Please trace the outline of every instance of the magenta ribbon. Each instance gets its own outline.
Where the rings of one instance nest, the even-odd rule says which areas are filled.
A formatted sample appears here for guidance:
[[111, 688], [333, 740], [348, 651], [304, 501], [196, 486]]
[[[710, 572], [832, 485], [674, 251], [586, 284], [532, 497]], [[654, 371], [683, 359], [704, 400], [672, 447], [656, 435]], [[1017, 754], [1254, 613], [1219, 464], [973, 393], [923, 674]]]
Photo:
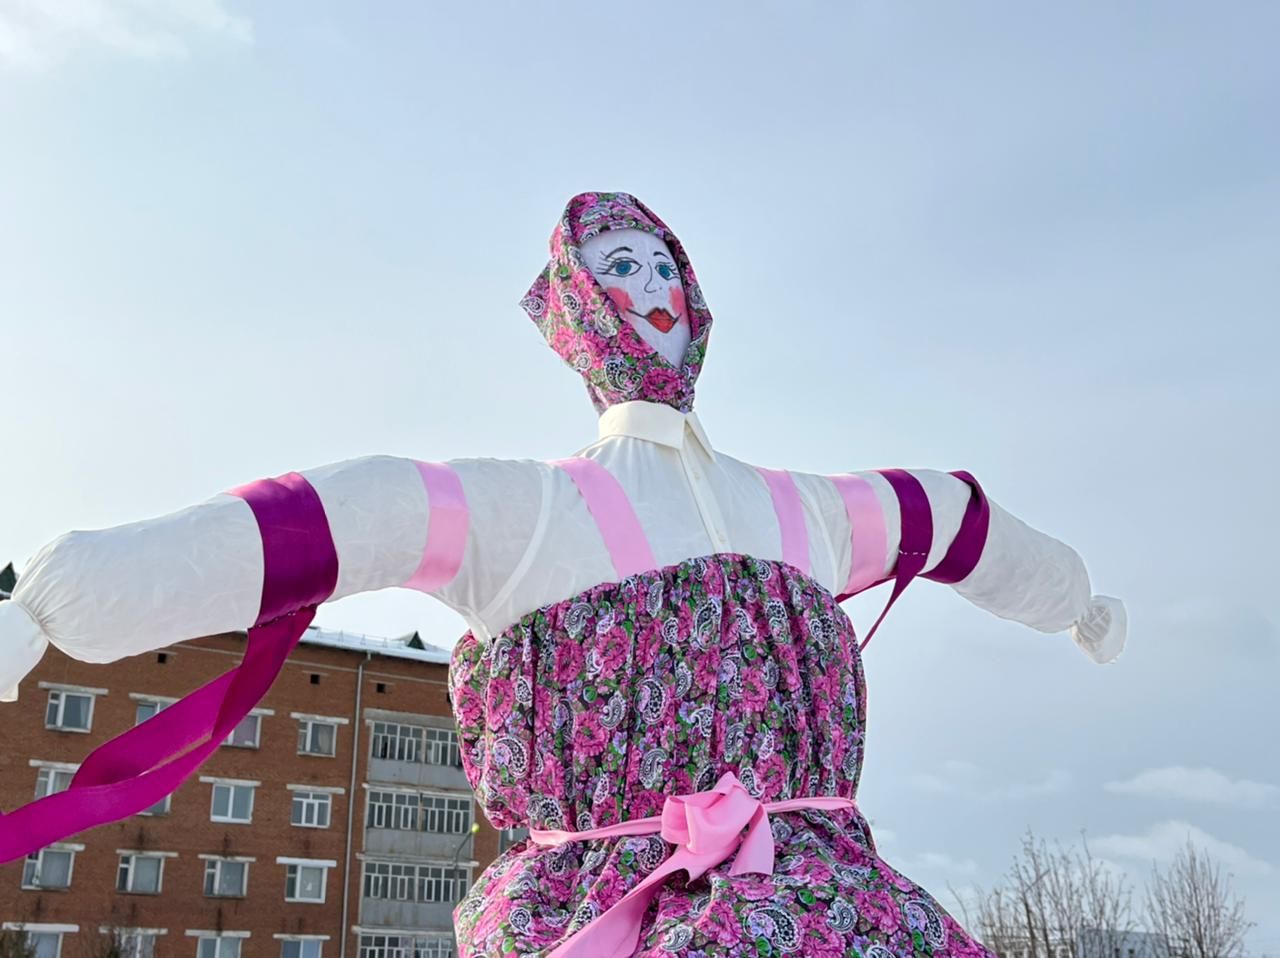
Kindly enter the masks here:
[[732, 771], [724, 773], [712, 790], [666, 798], [661, 815], [578, 832], [530, 829], [530, 838], [539, 845], [553, 846], [573, 841], [655, 833], [678, 847], [660, 866], [615, 903], [548, 953], [548, 958], [597, 958], [601, 956], [630, 955], [636, 950], [644, 914], [667, 876], [683, 869], [691, 882], [738, 851], [730, 875], [773, 872], [775, 847], [768, 819], [768, 813], [811, 808], [821, 809], [856, 808], [854, 801], [836, 796], [816, 796], [763, 803], [750, 795]]
[[[879, 471], [893, 489], [899, 503], [901, 519], [899, 553], [892, 578], [894, 585], [887, 603], [860, 646], [864, 650], [892, 607], [912, 580], [923, 573], [933, 542], [932, 510], [927, 495], [919, 481], [906, 470], [891, 469]], [[950, 584], [961, 581], [973, 571], [984, 549], [989, 527], [990, 505], [977, 480], [968, 472], [957, 471], [949, 473], [967, 483], [973, 490], [960, 528], [944, 557], [932, 571], [923, 574], [923, 578]], [[873, 587], [890, 579], [883, 579], [867, 587]], [[849, 597], [843, 594], [839, 600]]]
[[249, 630], [245, 654], [240, 664], [139, 725], [103, 744], [84, 760], [67, 790], [34, 801], [0, 817], [0, 863], [15, 860], [84, 830], [135, 815], [169, 796], [219, 748], [225, 738], [264, 696], [313, 617], [317, 606], [332, 594], [337, 582], [338, 560], [321, 501], [309, 483], [296, 472], [273, 479], [263, 480], [229, 491], [247, 501], [258, 523], [263, 542], [264, 578], [260, 611], [254, 627]]

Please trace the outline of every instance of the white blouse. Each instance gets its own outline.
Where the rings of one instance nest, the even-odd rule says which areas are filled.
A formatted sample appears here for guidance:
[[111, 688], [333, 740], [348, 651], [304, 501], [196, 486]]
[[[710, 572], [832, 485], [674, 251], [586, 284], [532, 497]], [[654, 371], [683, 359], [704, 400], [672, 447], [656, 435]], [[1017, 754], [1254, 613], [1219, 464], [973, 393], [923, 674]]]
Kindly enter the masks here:
[[[10, 601], [0, 602], [0, 700], [16, 699], [17, 683], [38, 661], [49, 641], [77, 660], [107, 662], [198, 636], [249, 628], [255, 623], [263, 593], [263, 550], [256, 518], [244, 498], [224, 494], [167, 516], [103, 530], [70, 532], [39, 550], [26, 567]], [[618, 578], [596, 522], [569, 474], [551, 462], [475, 459], [447, 462], [461, 483], [469, 518], [459, 573], [432, 594], [459, 613], [482, 640], [494, 637], [530, 611]], [[631, 402], [612, 407], [600, 417], [598, 440], [575, 455], [595, 461], [617, 480], [632, 505], [659, 568], [713, 553], [740, 553], [767, 560], [783, 559], [782, 533], [767, 484], [757, 468], [715, 451], [698, 419], [662, 404]], [[1047, 633], [1071, 628], [1073, 639], [1097, 662], [1118, 656], [1125, 639], [1124, 607], [1116, 600], [1092, 594], [1083, 561], [1071, 548], [1021, 522], [991, 502], [987, 542], [976, 568], [953, 588], [981, 608]], [[424, 558], [432, 504], [414, 460], [373, 455], [301, 471], [321, 499], [340, 563], [334, 598], [408, 583]], [[808, 573], [826, 589], [839, 595], [855, 561], [875, 563], [876, 557], [854, 557], [851, 519], [844, 501], [830, 477], [792, 472], [801, 500], [809, 547]], [[934, 536], [925, 572], [940, 562], [958, 531], [972, 492], [969, 485], [947, 473], [912, 469], [932, 507]], [[887, 480], [876, 472], [854, 473], [872, 485], [885, 523], [884, 552], [877, 562], [885, 575], [894, 570], [900, 532], [899, 503]]]

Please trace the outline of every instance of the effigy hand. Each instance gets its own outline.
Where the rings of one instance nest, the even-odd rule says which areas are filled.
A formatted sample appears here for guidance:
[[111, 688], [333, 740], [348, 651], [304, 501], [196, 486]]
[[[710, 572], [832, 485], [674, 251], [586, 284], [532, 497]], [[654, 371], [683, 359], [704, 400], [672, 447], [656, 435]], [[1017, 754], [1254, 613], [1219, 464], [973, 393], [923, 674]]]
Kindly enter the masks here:
[[1113, 662], [1123, 650], [1127, 634], [1127, 613], [1121, 600], [1109, 596], [1093, 595], [1086, 613], [1071, 627], [1071, 638], [1094, 661], [1100, 664]]
[[0, 602], [0, 648], [4, 649], [6, 682], [0, 684], [0, 702], [17, 701], [19, 680], [27, 675], [40, 660], [47, 646], [47, 639], [38, 622], [22, 604], [7, 599]]

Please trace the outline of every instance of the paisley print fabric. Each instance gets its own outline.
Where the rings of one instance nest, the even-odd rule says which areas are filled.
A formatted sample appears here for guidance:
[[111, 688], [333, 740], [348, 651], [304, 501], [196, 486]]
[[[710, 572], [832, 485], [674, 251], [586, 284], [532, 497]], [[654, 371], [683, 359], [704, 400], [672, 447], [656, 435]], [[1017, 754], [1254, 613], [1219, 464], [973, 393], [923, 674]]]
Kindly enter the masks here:
[[[550, 261], [520, 303], [551, 346], [569, 366], [583, 376], [597, 413], [620, 402], [640, 400], [667, 404], [686, 414], [692, 410], [696, 380], [703, 364], [712, 319], [688, 257], [678, 239], [654, 213], [628, 193], [589, 192], [576, 195], [569, 202], [550, 239]], [[675, 259], [686, 297], [691, 339], [682, 364], [677, 369], [651, 348], [620, 313], [581, 258], [580, 244], [606, 230], [626, 228], [645, 230], [665, 240]]]
[[[666, 796], [706, 790], [729, 770], [763, 802], [826, 794], [854, 798], [860, 773], [865, 717], [865, 682], [852, 626], [832, 595], [793, 566], [723, 553], [630, 577], [530, 613], [486, 646], [469, 633], [456, 646], [450, 673], [451, 696], [462, 742], [463, 766], [487, 816], [494, 826], [584, 830], [660, 813]], [[875, 958], [918, 956], [989, 956], [929, 894], [880, 858], [866, 820], [854, 809], [773, 813], [769, 821], [776, 845], [774, 874], [732, 876], [733, 856], [693, 882], [680, 873], [667, 880], [646, 915], [638, 955], [697, 957], [790, 955]], [[549, 849], [525, 840], [509, 849], [483, 873], [454, 912], [460, 956], [541, 956], [618, 901], [666, 858], [673, 846], [652, 835], [578, 841]]]

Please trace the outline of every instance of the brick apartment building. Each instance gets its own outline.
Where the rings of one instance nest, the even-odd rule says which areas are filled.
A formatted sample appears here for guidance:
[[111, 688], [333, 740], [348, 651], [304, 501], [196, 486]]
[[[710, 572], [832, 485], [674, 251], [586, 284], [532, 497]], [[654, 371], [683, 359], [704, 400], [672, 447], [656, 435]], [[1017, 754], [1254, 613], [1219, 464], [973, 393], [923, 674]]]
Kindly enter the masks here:
[[[138, 816], [75, 836], [24, 861], [0, 866], [0, 922], [5, 930], [24, 932], [40, 958], [100, 956], [114, 939], [131, 958], [452, 958], [452, 905], [512, 836], [499, 835], [478, 815], [462, 767], [446, 689], [448, 652], [417, 640], [383, 640], [310, 628], [265, 699], [209, 761], [164, 803]], [[95, 747], [236, 664], [245, 646], [243, 633], [201, 638], [108, 665], [81, 664], [52, 649], [23, 684], [19, 703], [0, 705], [0, 808], [11, 808], [67, 786], [79, 760]]]

